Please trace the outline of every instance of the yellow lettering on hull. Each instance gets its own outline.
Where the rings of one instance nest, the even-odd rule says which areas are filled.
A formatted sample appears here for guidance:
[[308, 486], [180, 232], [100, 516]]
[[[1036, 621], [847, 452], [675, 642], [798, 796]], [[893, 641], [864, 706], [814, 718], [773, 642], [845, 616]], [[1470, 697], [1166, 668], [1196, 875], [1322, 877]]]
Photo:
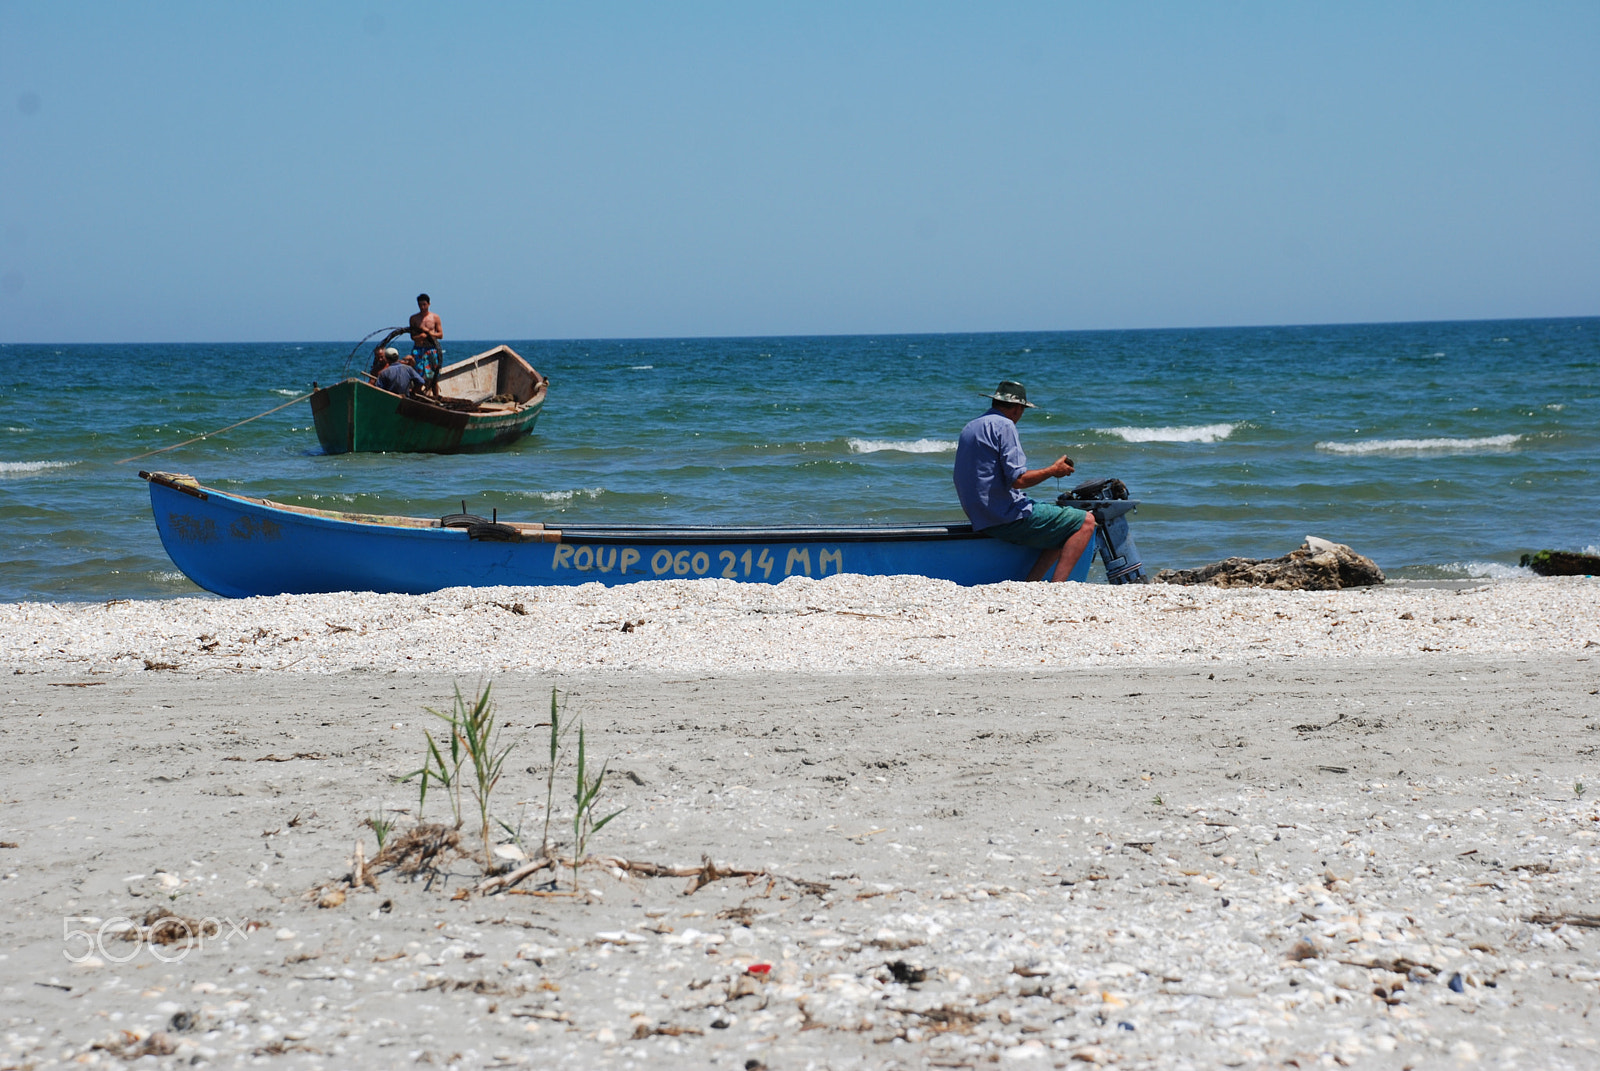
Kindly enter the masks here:
[[[783, 577], [794, 575], [813, 576], [812, 548], [804, 546], [773, 547], [767, 546], [704, 550], [658, 548], [650, 552], [633, 547], [557, 544], [550, 564], [553, 572], [568, 570], [625, 576], [652, 575], [659, 578], [713, 576], [728, 579], [754, 581], [771, 581], [781, 556], [784, 566]], [[815, 576], [844, 573], [843, 549], [818, 547]]]

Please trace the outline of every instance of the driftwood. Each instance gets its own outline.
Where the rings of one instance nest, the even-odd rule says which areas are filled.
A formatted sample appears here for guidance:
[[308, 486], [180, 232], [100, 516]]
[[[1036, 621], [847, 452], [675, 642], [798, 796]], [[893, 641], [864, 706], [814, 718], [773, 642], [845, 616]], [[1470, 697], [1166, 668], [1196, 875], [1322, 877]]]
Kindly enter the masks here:
[[1558, 926], [1573, 926], [1585, 928], [1600, 928], [1600, 915], [1573, 913], [1550, 914], [1540, 913], [1529, 916], [1528, 921], [1535, 924]]
[[555, 865], [556, 861], [550, 857], [544, 856], [514, 869], [504, 874], [492, 876], [479, 884], [476, 891], [481, 895], [491, 894], [515, 885], [527, 877]]
[[[703, 856], [700, 866], [679, 866], [615, 857], [587, 856], [577, 862], [581, 866], [598, 866], [622, 871], [643, 877], [687, 877], [692, 879], [682, 894], [687, 896], [712, 883], [727, 878], [766, 879], [785, 882], [808, 894], [820, 896], [831, 888], [828, 884], [790, 877], [766, 870], [719, 866], [708, 856]], [[484, 895], [506, 890], [530, 875], [555, 866], [574, 867], [574, 860], [541, 857], [504, 874], [491, 877], [477, 885], [477, 893]]]
[[1348, 546], [1309, 536], [1301, 547], [1287, 555], [1274, 559], [1231, 558], [1195, 569], [1163, 570], [1156, 575], [1155, 582], [1178, 585], [1205, 585], [1221, 587], [1255, 587], [1283, 590], [1332, 590], [1385, 583], [1384, 574], [1372, 560], [1351, 550]]
[[356, 840], [354, 849], [351, 872], [349, 878], [351, 888], [358, 889], [364, 887], [370, 887], [373, 891], [378, 891], [378, 884], [375, 877], [371, 872], [365, 857], [365, 851], [361, 840]]

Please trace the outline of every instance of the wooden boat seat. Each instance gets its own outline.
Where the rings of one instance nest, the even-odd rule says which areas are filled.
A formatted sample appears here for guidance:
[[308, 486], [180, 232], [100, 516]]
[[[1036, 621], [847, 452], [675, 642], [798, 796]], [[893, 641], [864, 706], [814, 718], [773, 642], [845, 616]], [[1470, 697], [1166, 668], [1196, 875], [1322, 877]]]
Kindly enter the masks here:
[[475, 408], [481, 406], [495, 395], [493, 391], [486, 391], [463, 395], [459, 395], [447, 393], [443, 394], [444, 400], [465, 403]]

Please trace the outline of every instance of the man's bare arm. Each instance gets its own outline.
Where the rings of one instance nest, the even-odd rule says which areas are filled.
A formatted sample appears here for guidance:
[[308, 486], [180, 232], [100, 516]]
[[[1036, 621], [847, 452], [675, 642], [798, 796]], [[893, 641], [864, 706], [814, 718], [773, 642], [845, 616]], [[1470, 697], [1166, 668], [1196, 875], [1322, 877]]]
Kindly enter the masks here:
[[1012, 487], [1018, 489], [1026, 489], [1036, 485], [1049, 478], [1069, 476], [1074, 472], [1074, 465], [1069, 457], [1063, 456], [1050, 466], [1039, 469], [1026, 471], [1017, 477], [1012, 483]]

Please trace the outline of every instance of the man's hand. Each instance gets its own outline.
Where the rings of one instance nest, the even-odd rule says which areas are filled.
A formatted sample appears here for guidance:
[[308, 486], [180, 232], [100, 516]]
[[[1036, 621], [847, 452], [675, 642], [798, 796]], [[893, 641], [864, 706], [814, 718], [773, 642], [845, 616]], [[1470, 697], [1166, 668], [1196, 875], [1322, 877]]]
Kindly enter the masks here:
[[1070, 458], [1064, 455], [1048, 467], [1026, 471], [1017, 477], [1012, 486], [1018, 489], [1027, 489], [1049, 478], [1058, 478], [1070, 475], [1074, 472], [1074, 464]]

